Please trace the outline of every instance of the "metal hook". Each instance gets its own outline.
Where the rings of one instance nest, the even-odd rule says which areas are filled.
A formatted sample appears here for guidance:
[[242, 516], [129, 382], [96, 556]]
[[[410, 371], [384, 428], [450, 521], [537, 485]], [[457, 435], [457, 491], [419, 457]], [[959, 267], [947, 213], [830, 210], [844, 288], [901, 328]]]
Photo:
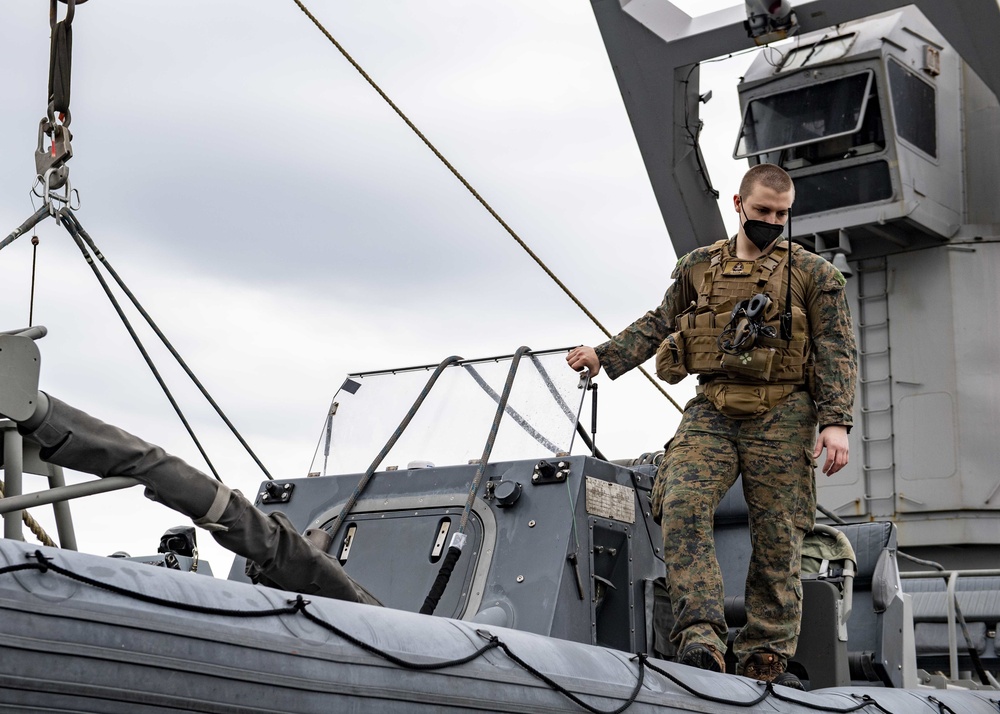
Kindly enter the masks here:
[[[54, 202], [62, 203], [73, 210], [79, 209], [80, 203], [79, 193], [72, 188], [69, 180], [67, 167], [49, 168], [41, 178], [44, 189], [43, 196], [44, 205], [48, 207], [50, 215], [55, 217], [58, 212]], [[53, 179], [61, 170], [66, 173], [58, 185], [54, 184]], [[62, 194], [56, 193], [56, 188], [65, 185], [65, 190]], [[76, 198], [76, 207], [73, 206], [74, 193]]]

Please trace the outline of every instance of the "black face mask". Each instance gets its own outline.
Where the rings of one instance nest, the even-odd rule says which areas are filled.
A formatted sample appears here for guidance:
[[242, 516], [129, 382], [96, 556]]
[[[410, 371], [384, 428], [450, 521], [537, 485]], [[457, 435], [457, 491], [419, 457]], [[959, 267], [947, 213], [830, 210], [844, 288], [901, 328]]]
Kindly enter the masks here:
[[753, 244], [759, 251], [763, 251], [781, 235], [784, 229], [783, 225], [769, 223], [764, 221], [749, 219], [746, 215], [743, 205], [743, 201], [741, 196], [741, 205], [740, 207], [745, 219], [743, 226], [745, 234]]

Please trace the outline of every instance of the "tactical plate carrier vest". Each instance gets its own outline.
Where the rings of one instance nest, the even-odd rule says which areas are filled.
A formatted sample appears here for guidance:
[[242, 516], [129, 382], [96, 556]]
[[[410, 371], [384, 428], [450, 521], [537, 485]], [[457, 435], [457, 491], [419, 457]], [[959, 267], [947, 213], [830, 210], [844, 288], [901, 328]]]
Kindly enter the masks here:
[[[753, 388], [762, 385], [775, 385], [777, 389], [750, 389], [764, 396], [764, 391], [773, 392], [764, 402], [773, 403], [805, 385], [810, 354], [810, 341], [806, 312], [792, 304], [791, 341], [786, 341], [780, 337], [780, 316], [785, 300], [784, 282], [787, 278], [788, 241], [776, 245], [769, 254], [755, 261], [738, 259], [730, 253], [728, 239], [712, 244], [709, 250], [710, 262], [703, 275], [696, 302], [676, 317], [676, 330], [663, 341], [657, 354], [657, 375], [669, 383], [677, 383], [688, 374], [699, 374], [703, 385], [719, 383], [733, 388], [743, 385]], [[769, 295], [772, 301], [764, 314], [763, 325], [773, 327], [775, 337], [758, 335], [751, 349], [736, 355], [724, 353], [719, 346], [719, 338], [730, 319], [734, 306], [760, 293]]]

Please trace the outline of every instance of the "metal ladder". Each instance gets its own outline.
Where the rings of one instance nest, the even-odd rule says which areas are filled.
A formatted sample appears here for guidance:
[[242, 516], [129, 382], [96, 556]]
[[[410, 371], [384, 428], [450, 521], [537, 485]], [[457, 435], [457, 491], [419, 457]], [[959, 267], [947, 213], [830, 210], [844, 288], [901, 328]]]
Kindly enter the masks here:
[[861, 261], [858, 270], [858, 305], [859, 394], [861, 411], [862, 469], [864, 477], [865, 499], [869, 515], [876, 517], [892, 516], [895, 512], [895, 478], [892, 386], [888, 296], [889, 292], [889, 276], [886, 257]]

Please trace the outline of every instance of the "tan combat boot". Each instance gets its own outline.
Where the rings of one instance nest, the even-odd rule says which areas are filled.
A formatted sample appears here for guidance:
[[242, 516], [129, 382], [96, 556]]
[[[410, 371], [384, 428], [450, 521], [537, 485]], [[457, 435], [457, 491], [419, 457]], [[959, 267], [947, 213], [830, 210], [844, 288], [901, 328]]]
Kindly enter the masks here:
[[743, 676], [804, 691], [805, 687], [796, 675], [786, 671], [785, 663], [778, 655], [767, 652], [758, 652], [750, 655], [744, 660], [740, 668]]
[[724, 656], [715, 646], [701, 643], [693, 643], [686, 645], [678, 658], [678, 663], [710, 671], [724, 673], [725, 669]]

